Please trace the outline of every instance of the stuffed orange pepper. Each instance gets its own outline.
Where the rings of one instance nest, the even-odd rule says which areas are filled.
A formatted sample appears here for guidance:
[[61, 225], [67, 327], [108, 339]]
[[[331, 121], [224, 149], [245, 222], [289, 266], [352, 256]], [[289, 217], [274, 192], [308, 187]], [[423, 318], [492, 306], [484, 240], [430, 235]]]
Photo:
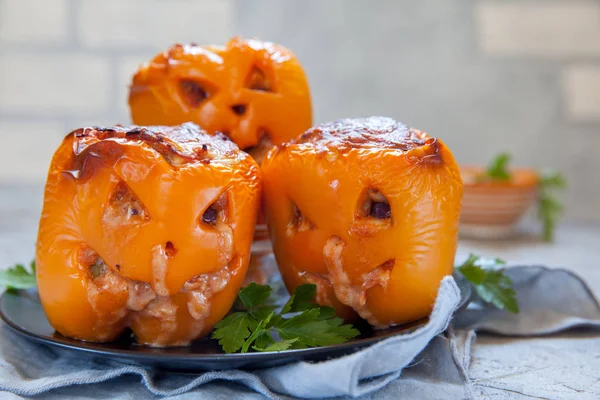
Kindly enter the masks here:
[[420, 319], [430, 313], [442, 278], [452, 273], [461, 205], [462, 185], [459, 169], [450, 151], [440, 140], [388, 118], [373, 117], [364, 119], [347, 119], [314, 127], [295, 140], [271, 150], [262, 163], [264, 198], [267, 221], [276, 259], [288, 290], [292, 291], [298, 285], [311, 282], [317, 286], [317, 303], [335, 307], [339, 315], [351, 320], [359, 316], [378, 328]]
[[193, 44], [177, 44], [155, 57], [135, 74], [130, 89], [129, 102], [133, 123], [140, 125], [173, 125], [190, 121], [196, 123], [210, 133], [221, 132], [231, 138], [240, 148], [249, 153], [259, 162], [272, 144], [280, 144], [298, 136], [312, 125], [311, 101], [307, 79], [298, 60], [289, 50], [280, 45], [253, 39], [234, 38], [224, 46], [201, 46]]
[[55, 153], [49, 170], [37, 243], [37, 279], [41, 301], [51, 325], [62, 335], [88, 341], [111, 341], [130, 326], [139, 343], [155, 346], [187, 345], [191, 340], [205, 336], [229, 310], [236, 297], [246, 272], [260, 194], [259, 170], [254, 160], [223, 136], [210, 136], [192, 123], [179, 126], [84, 128], [70, 133]]

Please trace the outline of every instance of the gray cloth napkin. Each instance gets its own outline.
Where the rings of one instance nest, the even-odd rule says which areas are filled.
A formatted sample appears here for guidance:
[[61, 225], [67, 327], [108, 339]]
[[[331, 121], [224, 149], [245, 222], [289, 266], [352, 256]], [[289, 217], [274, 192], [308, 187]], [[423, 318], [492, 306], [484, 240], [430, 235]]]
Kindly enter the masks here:
[[563, 269], [551, 269], [541, 266], [520, 266], [508, 269], [508, 274], [518, 295], [520, 310], [519, 314], [513, 314], [504, 312], [488, 305], [483, 305], [478, 299], [474, 299], [472, 307], [456, 315], [453, 321], [455, 328], [470, 329], [504, 335], [518, 336], [550, 334], [579, 327], [600, 327], [600, 306], [592, 293], [583, 280], [571, 272]]
[[280, 367], [253, 371], [234, 370], [202, 373], [197, 375], [181, 374], [165, 374], [149, 369], [103, 361], [90, 362], [59, 350], [32, 343], [11, 332], [4, 325], [0, 331], [0, 390], [5, 391], [6, 398], [37, 395], [44, 398], [96, 398], [135, 399], [157, 396], [172, 396], [177, 399], [197, 398], [218, 399], [284, 399], [300, 397], [309, 398], [350, 396], [365, 399], [418, 399], [473, 398], [472, 389], [468, 377], [471, 349], [475, 337], [473, 329], [512, 335], [546, 334], [580, 326], [600, 327], [600, 307], [583, 281], [570, 272], [539, 267], [517, 267], [507, 270], [517, 289], [521, 313], [512, 316], [476, 302], [473, 307], [457, 314], [453, 323], [458, 329], [448, 325], [459, 300], [458, 288], [451, 277], [444, 279], [429, 323], [415, 332], [391, 338], [351, 355], [318, 363], [301, 362]]

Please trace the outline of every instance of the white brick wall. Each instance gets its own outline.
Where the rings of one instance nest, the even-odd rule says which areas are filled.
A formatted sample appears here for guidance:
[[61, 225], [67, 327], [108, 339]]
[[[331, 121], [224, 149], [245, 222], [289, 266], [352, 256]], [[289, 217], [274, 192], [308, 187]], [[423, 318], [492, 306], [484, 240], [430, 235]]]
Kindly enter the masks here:
[[66, 40], [68, 31], [68, 13], [67, 0], [2, 0], [0, 3], [0, 42], [19, 44], [55, 44]]
[[109, 104], [111, 79], [108, 61], [103, 58], [84, 54], [72, 55], [46, 54], [17, 54], [0, 56], [0, 109], [10, 113], [28, 113], [34, 115], [45, 115], [64, 112], [88, 114], [104, 110]]
[[77, 29], [83, 44], [90, 47], [147, 47], [161, 49], [175, 42], [220, 43], [226, 41], [232, 29], [232, 8], [230, 0], [197, 0], [193, 1], [171, 0], [81, 0], [77, 22]]
[[50, 122], [42, 123], [34, 123], [30, 122], [14, 123], [0, 121], [0, 136], [2, 145], [0, 147], [0, 180], [7, 181], [32, 182], [37, 183], [45, 180], [52, 156], [66, 134], [63, 124]]
[[476, 4], [475, 13], [479, 44], [486, 53], [493, 55], [532, 56], [542, 56], [561, 57], [587, 55], [600, 55], [600, 2], [589, 0], [537, 1], [525, 0], [513, 1], [505, 0], [497, 1], [482, 1]]
[[564, 74], [563, 82], [566, 100], [567, 115], [571, 120], [580, 121], [600, 121], [600, 64], [594, 65], [574, 65], [567, 68]]
[[[283, 43], [299, 55], [311, 81], [317, 120], [384, 113], [440, 135], [453, 145], [459, 162], [483, 162], [506, 147], [521, 164], [539, 167], [546, 165], [561, 169], [569, 178], [568, 212], [575, 216], [591, 214], [600, 200], [597, 157], [585, 147], [570, 148], [571, 143], [600, 143], [600, 0], [401, 0], [381, 2], [302, 0], [49, 0], [0, 0], [0, 143], [0, 185], [7, 180], [44, 180], [48, 162], [61, 137], [74, 128], [92, 125], [129, 124], [127, 93], [132, 73], [141, 64], [174, 42], [223, 43], [237, 32]], [[566, 131], [578, 140], [565, 143], [562, 139]]]

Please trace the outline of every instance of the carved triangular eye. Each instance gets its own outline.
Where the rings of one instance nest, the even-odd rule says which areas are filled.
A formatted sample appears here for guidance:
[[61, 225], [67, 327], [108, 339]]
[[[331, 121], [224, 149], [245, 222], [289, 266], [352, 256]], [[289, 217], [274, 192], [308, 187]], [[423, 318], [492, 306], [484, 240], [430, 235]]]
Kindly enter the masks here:
[[295, 203], [293, 205], [292, 218], [288, 224], [287, 230], [288, 234], [292, 234], [297, 232], [301, 232], [310, 230], [315, 229], [315, 225], [306, 217], [302, 213]]
[[205, 210], [200, 219], [201, 223], [216, 226], [221, 223], [227, 222], [228, 216], [228, 204], [227, 193], [224, 193], [219, 196], [219, 198], [214, 202]]
[[121, 181], [116, 185], [111, 194], [103, 218], [104, 222], [113, 225], [144, 222], [150, 219], [149, 213], [144, 205], [138, 197], [125, 182]]
[[188, 105], [192, 107], [198, 107], [209, 96], [207, 90], [199, 83], [195, 81], [187, 79], [179, 81], [179, 88], [181, 92], [182, 96]]
[[273, 91], [273, 86], [264, 72], [256, 67], [253, 67], [248, 76], [246, 83], [246, 87], [253, 90], [270, 92]]
[[368, 188], [359, 201], [358, 216], [363, 218], [367, 217], [384, 220], [392, 218], [391, 208], [387, 199], [378, 189]]

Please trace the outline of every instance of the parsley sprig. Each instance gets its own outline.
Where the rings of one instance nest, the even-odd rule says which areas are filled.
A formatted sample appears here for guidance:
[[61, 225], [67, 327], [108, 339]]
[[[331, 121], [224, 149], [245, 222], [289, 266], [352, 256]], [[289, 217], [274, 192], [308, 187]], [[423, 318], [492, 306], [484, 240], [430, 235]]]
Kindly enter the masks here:
[[555, 228], [558, 220], [564, 209], [563, 205], [556, 196], [556, 191], [566, 187], [566, 181], [563, 175], [555, 171], [547, 171], [541, 174], [538, 198], [538, 218], [542, 224], [542, 236], [545, 241], [552, 241], [554, 237]]
[[23, 264], [18, 264], [5, 270], [0, 271], [0, 286], [4, 286], [8, 289], [28, 289], [36, 286], [36, 269], [35, 260], [30, 263], [29, 271], [25, 268]]
[[512, 286], [512, 282], [509, 277], [505, 274], [501, 268], [505, 267], [506, 263], [502, 260], [497, 258], [489, 260], [485, 259], [471, 253], [467, 260], [461, 265], [455, 268], [472, 284], [480, 298], [487, 303], [489, 303], [500, 309], [508, 311], [512, 313], [519, 313], [519, 308], [515, 291]]
[[239, 310], [230, 314], [216, 325], [212, 337], [219, 340], [220, 345], [226, 353], [232, 353], [237, 351], [248, 352], [251, 348], [256, 351], [276, 351], [339, 344], [359, 335], [359, 331], [336, 316], [333, 308], [316, 306], [314, 302], [316, 294], [316, 286], [312, 284], [299, 285], [282, 309], [278, 313], [275, 306], [269, 303], [271, 288], [267, 285], [260, 285], [252, 283], [240, 290], [234, 309]]
[[485, 178], [493, 180], [509, 180], [511, 176], [508, 170], [508, 165], [511, 158], [510, 154], [506, 153], [502, 153], [497, 155], [488, 166], [485, 173]]

